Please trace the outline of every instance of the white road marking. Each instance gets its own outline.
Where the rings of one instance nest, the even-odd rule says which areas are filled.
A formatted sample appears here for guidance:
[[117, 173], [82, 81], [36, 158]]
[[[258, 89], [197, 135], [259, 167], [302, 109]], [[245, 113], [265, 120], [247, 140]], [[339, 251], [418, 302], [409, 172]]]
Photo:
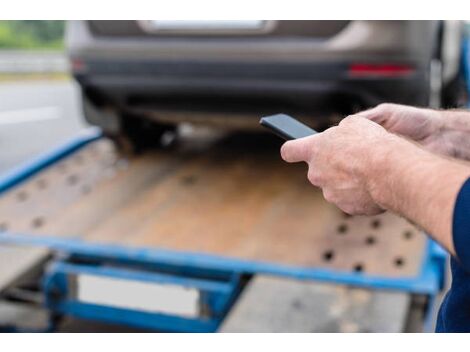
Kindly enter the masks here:
[[56, 106], [48, 106], [42, 107], [17, 110], [5, 111], [0, 111], [0, 125], [16, 124], [30, 122], [48, 120], [58, 119], [62, 117], [62, 109]]

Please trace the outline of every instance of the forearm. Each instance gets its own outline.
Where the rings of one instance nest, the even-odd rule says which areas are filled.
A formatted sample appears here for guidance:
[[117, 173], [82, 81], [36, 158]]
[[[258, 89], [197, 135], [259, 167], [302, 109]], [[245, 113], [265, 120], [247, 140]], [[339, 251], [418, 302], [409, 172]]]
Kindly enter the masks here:
[[403, 216], [416, 224], [432, 236], [453, 254], [455, 254], [452, 238], [452, 217], [456, 197], [463, 183], [470, 175], [470, 167], [463, 163], [446, 159], [430, 153], [410, 142], [395, 136], [390, 136], [390, 141], [377, 148], [373, 159], [376, 166], [370, 169], [372, 174], [369, 178], [371, 193], [374, 199], [380, 206]]

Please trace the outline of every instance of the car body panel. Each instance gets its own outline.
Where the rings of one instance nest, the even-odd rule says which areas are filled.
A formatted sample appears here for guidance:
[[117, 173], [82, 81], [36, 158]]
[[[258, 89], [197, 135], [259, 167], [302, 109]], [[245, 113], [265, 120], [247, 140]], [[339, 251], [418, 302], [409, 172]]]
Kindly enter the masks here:
[[[439, 47], [443, 21], [360, 21], [260, 21], [259, 30], [251, 22], [247, 28], [240, 24], [211, 22], [207, 25], [174, 21], [148, 29], [149, 21], [72, 21], [67, 24], [67, 43], [75, 76], [83, 88], [85, 98], [99, 106], [112, 107], [118, 111], [158, 112], [160, 117], [168, 112], [183, 112], [190, 120], [192, 111], [230, 117], [236, 114], [257, 117], [261, 114], [279, 112], [308, 115], [320, 120], [335, 113], [343, 115], [384, 102], [428, 106], [430, 98], [430, 67]], [[363, 71], [354, 72], [354, 67], [367, 67]], [[445, 55], [451, 62], [456, 53]], [[446, 75], [452, 76], [454, 70], [447, 68]], [[446, 36], [454, 39], [458, 36], [454, 33]]]

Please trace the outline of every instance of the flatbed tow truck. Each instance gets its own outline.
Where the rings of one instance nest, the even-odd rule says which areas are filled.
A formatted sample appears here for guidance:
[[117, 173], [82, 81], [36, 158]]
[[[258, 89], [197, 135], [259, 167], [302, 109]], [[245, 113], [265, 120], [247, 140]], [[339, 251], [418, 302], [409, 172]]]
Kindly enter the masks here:
[[[73, 139], [2, 176], [0, 180], [0, 240], [2, 251], [0, 270], [0, 303], [40, 309], [48, 316], [43, 326], [32, 328], [28, 320], [7, 322], [0, 316], [0, 328], [5, 331], [57, 331], [66, 316], [157, 331], [205, 332], [222, 331], [393, 331], [431, 330], [436, 298], [444, 286], [447, 256], [441, 248], [405, 220], [388, 213], [371, 217], [350, 217], [324, 201], [320, 192], [307, 183], [304, 165], [289, 165], [282, 162], [278, 154], [280, 143], [275, 137], [253, 134], [240, 135], [183, 133], [176, 148], [148, 149], [138, 154], [126, 153], [97, 129], [92, 127]], [[413, 318], [420, 327], [411, 327]]]
[[368, 217], [350, 217], [323, 201], [320, 192], [309, 186], [303, 165], [286, 165], [278, 156], [279, 141], [266, 136], [230, 136], [209, 138], [189, 134], [174, 150], [150, 150], [138, 155], [125, 155], [97, 130], [92, 129], [66, 144], [5, 176], [0, 183], [1, 242], [44, 248], [36, 253], [33, 266], [2, 289], [4, 299], [43, 304], [51, 314], [51, 328], [61, 315], [169, 331], [216, 331], [245, 285], [254, 274], [305, 280], [317, 280], [370, 288], [402, 291], [434, 298], [443, 284], [444, 256], [437, 246], [406, 221], [391, 214]]

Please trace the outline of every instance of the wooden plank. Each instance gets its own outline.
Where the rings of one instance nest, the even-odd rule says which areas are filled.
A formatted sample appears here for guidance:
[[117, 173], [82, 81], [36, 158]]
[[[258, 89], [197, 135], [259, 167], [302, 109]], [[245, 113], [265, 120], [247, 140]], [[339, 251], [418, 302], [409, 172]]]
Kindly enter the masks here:
[[[80, 235], [89, 240], [133, 246], [163, 248], [175, 250], [213, 254], [254, 261], [272, 262], [301, 267], [316, 267], [347, 271], [360, 271], [368, 274], [395, 277], [414, 276], [419, 272], [424, 248], [424, 236], [406, 221], [390, 214], [371, 217], [347, 217], [334, 207], [324, 201], [320, 191], [312, 187], [305, 178], [305, 165], [290, 165], [281, 161], [278, 155], [279, 143], [275, 140], [243, 136], [243, 138], [227, 138], [213, 145], [205, 145], [189, 139], [179, 149], [171, 151], [155, 151], [129, 158], [119, 154], [104, 141], [94, 143], [66, 160], [67, 170], [61, 170], [62, 163], [48, 169], [0, 198], [0, 224], [7, 224], [10, 230], [62, 236]], [[21, 200], [17, 195], [27, 191], [29, 198]], [[45, 179], [49, 187], [38, 187], [41, 179]], [[94, 192], [83, 192], [84, 185], [92, 188]], [[82, 155], [82, 162], [77, 162], [77, 155]], [[69, 182], [74, 174], [76, 182]], [[39, 227], [35, 221], [43, 219]]]
[[224, 332], [404, 332], [410, 301], [410, 295], [406, 293], [381, 291], [374, 291], [337, 285], [316, 283], [264, 276], [255, 276], [248, 285], [224, 321], [219, 331]]

